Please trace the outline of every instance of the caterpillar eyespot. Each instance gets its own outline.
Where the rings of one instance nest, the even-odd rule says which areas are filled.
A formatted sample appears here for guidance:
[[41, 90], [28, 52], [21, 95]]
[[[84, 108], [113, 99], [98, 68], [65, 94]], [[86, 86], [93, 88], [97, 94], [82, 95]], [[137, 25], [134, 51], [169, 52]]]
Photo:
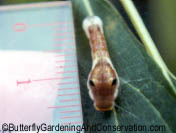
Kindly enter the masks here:
[[91, 80], [89, 80], [89, 84], [94, 87], [95, 86], [93, 81]]
[[112, 87], [113, 86], [117, 84], [117, 79], [113, 79], [112, 83]]
[[83, 28], [87, 37], [89, 40], [90, 45], [91, 49], [92, 61], [92, 68], [89, 74], [87, 84], [89, 90], [89, 94], [91, 98], [94, 102], [94, 106], [96, 110], [101, 111], [108, 111], [113, 109], [114, 105], [114, 101], [116, 98], [118, 94], [118, 88], [120, 83], [119, 80], [117, 73], [111, 61], [108, 50], [106, 42], [103, 31], [103, 23], [101, 19], [99, 17], [95, 16], [91, 16], [86, 18], [85, 18], [83, 22]]

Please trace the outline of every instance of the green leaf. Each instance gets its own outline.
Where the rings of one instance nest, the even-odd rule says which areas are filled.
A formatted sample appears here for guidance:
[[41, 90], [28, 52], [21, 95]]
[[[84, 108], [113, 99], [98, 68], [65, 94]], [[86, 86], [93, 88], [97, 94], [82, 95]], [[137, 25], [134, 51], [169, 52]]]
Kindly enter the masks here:
[[[135, 125], [133, 124], [145, 125], [148, 127], [151, 125], [164, 125], [167, 133], [176, 133], [175, 123], [176, 125], [176, 98], [171, 90], [170, 85], [162, 74], [160, 69], [152, 59], [147, 53], [143, 46], [135, 37], [128, 28], [126, 24], [118, 12], [111, 4], [111, 3], [105, 0], [89, 0], [93, 14], [99, 16], [103, 20], [104, 24], [105, 37], [107, 42], [110, 55], [113, 63], [118, 73], [121, 82], [119, 95], [116, 101], [117, 107], [111, 112], [99, 112], [94, 109], [93, 104], [88, 94], [88, 90], [86, 85], [89, 72], [90, 72], [92, 63], [91, 55], [91, 51], [88, 40], [82, 28], [82, 23], [83, 19], [89, 15], [88, 9], [85, 5], [85, 0], [73, 0], [74, 19], [76, 36], [77, 50], [79, 69], [79, 73], [81, 90], [81, 94], [84, 120], [85, 124], [94, 125], [92, 124], [100, 123], [104, 125]], [[125, 131], [124, 127], [122, 132], [126, 132]], [[172, 81], [176, 82], [173, 78]], [[100, 131], [101, 133], [106, 131]]]
[[176, 88], [171, 78], [169, 77], [175, 78], [175, 77], [170, 71], [167, 67], [159, 53], [156, 47], [154, 42], [151, 37], [144, 24], [132, 1], [133, 0], [126, 0], [128, 1], [121, 0], [121, 2], [127, 13], [130, 18], [130, 19], [138, 34], [138, 35], [143, 43], [148, 53], [152, 56], [153, 60], [157, 63], [161, 70], [166, 80], [167, 80], [171, 87], [170, 88], [174, 95], [176, 96]]

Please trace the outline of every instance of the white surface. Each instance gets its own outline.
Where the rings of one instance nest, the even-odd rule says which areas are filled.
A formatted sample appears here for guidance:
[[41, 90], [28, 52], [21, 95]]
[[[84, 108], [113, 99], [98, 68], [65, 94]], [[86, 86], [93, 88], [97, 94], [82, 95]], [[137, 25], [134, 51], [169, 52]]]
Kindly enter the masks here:
[[[12, 122], [10, 123], [18, 124], [22, 123], [24, 124], [41, 123], [50, 123], [52, 116], [52, 109], [48, 109], [48, 106], [54, 105], [58, 89], [57, 82], [58, 84], [59, 80], [49, 80], [36, 82], [32, 82], [28, 84], [21, 84], [17, 85], [17, 81], [26, 81], [31, 80], [51, 78], [58, 77], [62, 77], [62, 75], [58, 75], [54, 74], [59, 70], [56, 71], [55, 57], [55, 53], [40, 52], [20, 51], [0, 51], [0, 124], [7, 122]], [[60, 60], [64, 60], [63, 56]], [[63, 61], [60, 65], [64, 65]], [[63, 71], [62, 67], [61, 70], [58, 71]]]

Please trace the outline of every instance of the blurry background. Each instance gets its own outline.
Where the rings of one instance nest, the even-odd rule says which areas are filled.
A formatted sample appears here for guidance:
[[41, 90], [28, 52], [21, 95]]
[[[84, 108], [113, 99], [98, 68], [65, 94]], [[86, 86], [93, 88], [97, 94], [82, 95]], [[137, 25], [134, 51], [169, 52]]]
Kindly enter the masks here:
[[[143, 20], [153, 39], [160, 53], [168, 67], [171, 71], [172, 72], [176, 75], [176, 25], [176, 10], [175, 5], [176, 7], [176, 1], [172, 0], [133, 0], [133, 1], [137, 8]], [[120, 0], [110, 0], [116, 7], [120, 12], [126, 21], [129, 27], [134, 33], [137, 37], [139, 39], [131, 23], [122, 6], [119, 1]], [[34, 2], [49, 1], [55, 1], [53, 0], [0, 0], [0, 4], [3, 5], [11, 4], [26, 3]]]
[[[142, 18], [158, 49], [161, 55], [169, 69], [176, 75], [176, 14], [175, 16], [176, 10], [176, 1], [172, 0], [133, 0], [134, 3], [140, 14]], [[137, 35], [122, 6], [119, 1], [120, 0], [111, 0], [114, 4], [119, 10], [124, 18], [127, 22], [130, 28], [135, 34], [137, 37]]]

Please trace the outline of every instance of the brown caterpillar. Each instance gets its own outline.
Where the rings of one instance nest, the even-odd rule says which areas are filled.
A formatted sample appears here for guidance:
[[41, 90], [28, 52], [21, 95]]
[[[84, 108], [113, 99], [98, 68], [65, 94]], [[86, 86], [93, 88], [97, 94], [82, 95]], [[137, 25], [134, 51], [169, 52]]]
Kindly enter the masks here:
[[95, 16], [91, 16], [86, 18], [85, 18], [83, 22], [83, 28], [85, 32], [87, 37], [88, 37], [91, 49], [92, 59], [92, 68], [88, 77], [87, 85], [89, 90], [89, 94], [91, 98], [94, 102], [94, 106], [96, 110], [101, 111], [107, 111], [112, 110], [114, 105], [114, 101], [116, 98], [118, 94], [119, 80], [117, 73], [112, 64], [107, 47], [107, 46], [103, 31], [103, 25], [102, 21], [99, 17]]

